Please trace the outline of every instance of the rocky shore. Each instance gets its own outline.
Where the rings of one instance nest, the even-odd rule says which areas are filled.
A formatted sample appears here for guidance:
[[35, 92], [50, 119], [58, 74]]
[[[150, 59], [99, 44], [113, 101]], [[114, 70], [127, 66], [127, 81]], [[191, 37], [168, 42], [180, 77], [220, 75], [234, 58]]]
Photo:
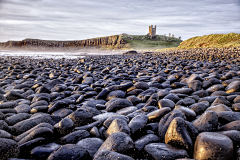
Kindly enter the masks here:
[[240, 158], [240, 66], [240, 48], [232, 48], [228, 49], [197, 49], [160, 53], [151, 53], [123, 55], [88, 56], [76, 59], [34, 59], [23, 57], [16, 58], [12, 57], [0, 57], [0, 159], [7, 159], [11, 160], [24, 159], [73, 160], [77, 159], [112, 160], [116, 159], [126, 160], [141, 159], [158, 160], [191, 159], [201, 159], [236, 160]]

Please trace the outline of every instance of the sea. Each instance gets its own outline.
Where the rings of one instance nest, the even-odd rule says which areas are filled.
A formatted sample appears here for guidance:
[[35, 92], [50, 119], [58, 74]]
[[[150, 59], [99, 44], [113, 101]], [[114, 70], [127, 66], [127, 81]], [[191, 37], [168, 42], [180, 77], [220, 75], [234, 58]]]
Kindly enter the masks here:
[[92, 52], [75, 52], [77, 51], [71, 52], [72, 51], [66, 52], [62, 51], [57, 52], [49, 51], [32, 51], [14, 50], [0, 50], [0, 57], [26, 57], [34, 59], [51, 59], [49, 58], [56, 59], [63, 59], [61, 58], [70, 59], [74, 59], [83, 58], [87, 55], [111, 55], [122, 54], [122, 52], [106, 51], [105, 52], [101, 51], [97, 52], [98, 51]]

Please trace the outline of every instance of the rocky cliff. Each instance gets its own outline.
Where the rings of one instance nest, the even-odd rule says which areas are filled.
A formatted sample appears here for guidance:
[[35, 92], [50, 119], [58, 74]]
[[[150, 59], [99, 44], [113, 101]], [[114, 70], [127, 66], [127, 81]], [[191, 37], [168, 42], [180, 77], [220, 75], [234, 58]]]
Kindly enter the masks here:
[[112, 36], [102, 37], [91, 39], [84, 40], [68, 41], [55, 41], [47, 40], [31, 39], [27, 39], [20, 41], [10, 41], [2, 43], [0, 43], [0, 47], [3, 48], [13, 48], [17, 47], [26, 48], [75, 48], [94, 47], [99, 47], [116, 46], [120, 46], [125, 44], [126, 43], [121, 37], [121, 35], [114, 35]]

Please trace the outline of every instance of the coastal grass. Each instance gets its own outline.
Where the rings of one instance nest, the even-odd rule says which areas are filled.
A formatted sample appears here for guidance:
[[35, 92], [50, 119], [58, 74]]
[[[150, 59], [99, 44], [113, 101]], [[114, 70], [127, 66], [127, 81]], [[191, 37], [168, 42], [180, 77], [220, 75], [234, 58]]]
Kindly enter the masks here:
[[198, 48], [225, 48], [236, 47], [240, 47], [240, 34], [234, 33], [230, 33], [228, 34], [213, 34], [201, 36], [191, 38], [180, 43], [180, 44], [177, 48], [177, 49], [181, 49]]
[[[183, 41], [179, 39], [179, 38], [163, 36], [164, 35], [156, 35], [156, 37], [155, 39], [151, 39], [146, 35], [119, 35], [119, 41], [116, 45], [110, 46], [105, 46], [100, 48], [105, 49], [112, 49], [129, 50], [129, 49], [136, 50], [146, 50], [150, 49], [152, 50], [169, 48], [176, 47], [178, 47], [181, 42]], [[120, 43], [120, 41], [122, 41], [125, 43]]]

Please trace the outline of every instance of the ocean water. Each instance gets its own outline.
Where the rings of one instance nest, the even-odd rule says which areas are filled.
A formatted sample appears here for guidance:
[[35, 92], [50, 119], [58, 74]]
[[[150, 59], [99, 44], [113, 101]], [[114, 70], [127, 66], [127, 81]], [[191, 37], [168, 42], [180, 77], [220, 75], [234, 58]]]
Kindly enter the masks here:
[[83, 52], [61, 52], [37, 51], [31, 51], [13, 50], [0, 50], [0, 57], [27, 57], [35, 59], [43, 59], [48, 58], [59, 59], [64, 58], [69, 59], [82, 58], [86, 56], [87, 55], [105, 55], [122, 54], [119, 52]]

